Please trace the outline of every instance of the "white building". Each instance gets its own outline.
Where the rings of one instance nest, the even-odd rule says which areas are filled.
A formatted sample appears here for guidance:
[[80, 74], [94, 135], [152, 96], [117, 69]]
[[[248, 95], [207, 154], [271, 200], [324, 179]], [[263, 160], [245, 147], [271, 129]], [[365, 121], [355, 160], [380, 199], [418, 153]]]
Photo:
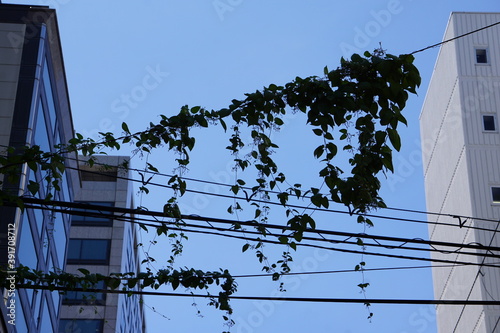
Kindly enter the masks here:
[[[481, 220], [477, 218], [500, 220], [500, 135], [499, 131], [500, 93], [500, 24], [443, 44], [441, 47], [420, 117], [427, 210], [438, 213], [477, 217], [469, 219], [432, 215], [428, 218], [430, 222], [448, 223], [454, 226], [429, 223], [430, 240], [462, 243], [480, 243], [487, 246], [500, 246], [500, 224], [495, 222]], [[443, 268], [433, 267], [434, 292], [436, 299], [490, 300], [500, 300], [500, 268], [485, 267], [480, 265], [459, 265], [452, 267]], [[500, 332], [500, 307], [469, 305], [461, 306], [440, 305], [436, 307], [439, 333], [458, 332]], [[471, 13], [455, 12], [451, 16], [443, 39], [447, 40], [500, 21], [500, 13]], [[500, 262], [499, 258], [483, 256], [484, 251], [478, 251], [478, 255], [450, 254], [433, 252], [431, 257], [447, 260], [488, 264]]]

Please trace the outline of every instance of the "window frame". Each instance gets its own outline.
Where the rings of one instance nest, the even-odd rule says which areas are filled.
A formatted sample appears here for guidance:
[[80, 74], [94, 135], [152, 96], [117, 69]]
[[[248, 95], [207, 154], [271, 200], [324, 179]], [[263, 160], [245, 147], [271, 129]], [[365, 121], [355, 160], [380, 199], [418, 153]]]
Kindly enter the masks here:
[[[490, 59], [489, 49], [486, 47], [476, 47], [474, 48], [475, 64], [478, 65], [489, 65], [490, 63], [489, 59]], [[484, 51], [484, 54], [485, 62], [479, 62], [478, 59], [481, 55], [478, 54], [478, 51]]]
[[[102, 333], [104, 330], [104, 319], [85, 319], [63, 318], [59, 319], [59, 326], [58, 333], [70, 333], [83, 332], [82, 329], [93, 328], [97, 329], [92, 333]], [[76, 323], [84, 323], [84, 322], [88, 323], [90, 322], [94, 322], [97, 324], [93, 327], [81, 327]]]
[[492, 203], [495, 204], [500, 204], [500, 185], [496, 185], [498, 186], [492, 186], [490, 187], [491, 191], [491, 195]]
[[[482, 114], [481, 116], [482, 124], [482, 128], [483, 132], [498, 132], [497, 120], [495, 119], [497, 118], [495, 114]], [[485, 119], [487, 117], [492, 117], [492, 122], [494, 129], [487, 129]]]
[[[71, 226], [86, 226], [109, 227], [113, 227], [113, 219], [107, 217], [100, 219], [94, 216], [76, 215], [77, 214], [71, 216]], [[76, 201], [75, 203], [85, 204], [98, 205], [105, 207], [115, 207], [115, 203], [110, 201]], [[72, 210], [85, 213], [99, 213], [99, 210], [91, 209], [81, 209], [75, 208]], [[113, 214], [110, 211], [109, 214]]]
[[[100, 292], [78, 291], [68, 290], [63, 294], [62, 303], [64, 305], [106, 305], [106, 292]], [[103, 280], [96, 282], [95, 286], [90, 286], [89, 289], [107, 289]], [[81, 288], [81, 285], [77, 285], [77, 288]]]
[[[67, 264], [80, 264], [103, 265], [109, 265], [110, 258], [111, 240], [109, 239], [80, 238], [71, 238], [68, 243]], [[97, 242], [106, 242], [106, 250], [103, 258], [97, 258], [99, 259], [91, 258], [85, 258], [83, 252], [85, 249], [84, 243]], [[72, 248], [77, 241], [79, 242], [78, 249], [78, 257], [71, 258], [70, 256], [74, 250]], [[89, 246], [87, 249], [92, 248], [92, 246], [86, 245]]]

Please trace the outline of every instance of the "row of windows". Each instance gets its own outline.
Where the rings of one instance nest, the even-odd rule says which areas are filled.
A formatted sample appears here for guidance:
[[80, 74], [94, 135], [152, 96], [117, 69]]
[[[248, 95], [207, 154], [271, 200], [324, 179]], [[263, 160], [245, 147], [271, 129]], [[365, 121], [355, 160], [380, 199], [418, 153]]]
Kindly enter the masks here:
[[59, 325], [59, 333], [99, 333], [103, 332], [104, 320], [88, 319], [61, 319]]
[[[86, 209], [72, 209], [77, 214], [73, 214], [71, 224], [75, 226], [95, 226], [112, 227], [112, 220], [109, 216], [113, 213], [105, 212], [107, 211], [102, 212], [98, 210]], [[115, 203], [111, 202], [92, 202], [86, 201], [88, 202], [77, 202], [82, 203], [102, 206], [105, 207], [113, 207]]]

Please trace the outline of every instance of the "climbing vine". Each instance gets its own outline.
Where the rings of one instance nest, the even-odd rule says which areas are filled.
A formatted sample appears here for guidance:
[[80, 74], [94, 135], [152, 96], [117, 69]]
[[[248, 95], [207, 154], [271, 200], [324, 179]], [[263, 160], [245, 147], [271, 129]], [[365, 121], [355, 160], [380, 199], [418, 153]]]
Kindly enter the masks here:
[[[276, 281], [290, 270], [288, 262], [306, 230], [315, 229], [316, 222], [311, 215], [300, 213], [288, 207], [290, 198], [300, 198], [308, 201], [315, 207], [327, 209], [332, 202], [345, 205], [351, 213], [359, 215], [358, 222], [372, 225], [371, 221], [363, 216], [368, 211], [386, 206], [379, 195], [380, 185], [378, 174], [393, 171], [392, 154], [402, 146], [397, 126], [407, 123], [402, 111], [410, 94], [415, 94], [421, 80], [412, 55], [393, 56], [378, 50], [341, 60], [339, 68], [331, 70], [325, 67], [323, 76], [298, 77], [282, 86], [272, 84], [247, 95], [241, 100], [233, 100], [227, 108], [211, 110], [198, 106], [185, 106], [174, 116], [161, 115], [160, 121], [139, 132], [132, 132], [124, 122], [122, 136], [102, 132], [99, 140], [86, 139], [79, 134], [67, 144], [56, 146], [56, 153], [41, 152], [38, 146], [8, 149], [8, 155], [0, 157], [0, 173], [4, 175], [3, 182], [15, 184], [19, 174], [19, 168], [26, 164], [31, 170], [44, 169], [47, 181], [57, 192], [65, 166], [65, 156], [76, 153], [86, 156], [88, 164], [93, 165], [93, 156], [104, 148], [119, 150], [123, 144], [133, 145], [137, 152], [150, 153], [163, 148], [174, 153], [178, 172], [167, 181], [174, 194], [164, 202], [164, 215], [183, 226], [179, 204], [188, 187], [182, 176], [190, 162], [190, 155], [197, 143], [191, 131], [195, 128], [217, 128], [228, 137], [227, 149], [233, 158], [238, 175], [230, 188], [233, 194], [243, 193], [249, 203], [255, 198], [261, 199], [252, 203], [256, 228], [262, 239], [269, 237], [265, 226], [268, 207], [263, 199], [277, 199], [286, 209], [286, 227], [276, 239], [286, 247], [281, 260], [270, 264], [262, 251], [262, 242], [243, 244], [243, 251], [254, 249], [259, 260]], [[182, 245], [175, 248], [167, 262], [167, 269], [155, 275], [148, 271], [134, 276], [118, 273], [108, 277], [96, 275], [82, 269], [79, 276], [60, 272], [41, 273], [26, 268], [18, 269], [18, 284], [34, 286], [41, 285], [68, 288], [85, 285], [85, 281], [103, 280], [109, 288], [150, 287], [156, 288], [163, 284], [205, 289], [212, 284], [220, 285], [221, 291], [211, 304], [230, 313], [229, 298], [236, 290], [236, 284], [228, 272], [204, 272], [194, 269], [174, 270], [174, 257], [182, 251]], [[285, 125], [284, 118], [289, 113], [300, 115], [312, 135], [319, 138], [321, 143], [310, 154], [322, 164], [317, 176], [320, 186], [307, 188], [299, 182], [288, 179], [273, 158], [281, 149], [272, 139], [272, 133]], [[0, 193], [0, 204], [14, 204], [23, 208], [23, 200], [5, 188]], [[156, 228], [157, 235], [172, 236], [167, 225]], [[26, 188], [34, 195], [40, 190], [37, 183], [29, 182]], [[241, 134], [242, 129], [250, 132], [250, 140], [246, 142]], [[147, 170], [158, 173], [158, 167], [147, 162]], [[240, 203], [236, 201], [227, 210], [241, 209]], [[140, 191], [148, 192], [148, 183], [144, 182]], [[348, 165], [348, 169], [341, 169], [339, 165]], [[247, 174], [256, 175], [249, 180]], [[250, 153], [241, 154], [244, 148]], [[234, 228], [242, 227], [235, 222]]]

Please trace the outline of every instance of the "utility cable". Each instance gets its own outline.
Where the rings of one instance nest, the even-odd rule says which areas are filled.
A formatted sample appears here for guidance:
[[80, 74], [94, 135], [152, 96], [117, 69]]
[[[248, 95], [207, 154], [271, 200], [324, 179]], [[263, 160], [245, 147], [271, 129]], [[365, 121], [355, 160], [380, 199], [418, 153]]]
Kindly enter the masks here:
[[[442, 304], [449, 305], [500, 305], [500, 301], [468, 300], [441, 300], [419, 299], [363, 299], [341, 298], [326, 298], [304, 297], [297, 297], [243, 296], [229, 295], [228, 300], [257, 300], [268, 301], [291, 302], [303, 302], [326, 303], [355, 303], [392, 304], [431, 304], [438, 305]], [[191, 293], [187, 294], [152, 291], [151, 292], [142, 290], [141, 291], [114, 289], [115, 290], [103, 289], [94, 289], [72, 288], [71, 291], [80, 291], [101, 293], [122, 294], [132, 295], [134, 294], [152, 296], [162, 296], [191, 297], [212, 298], [217, 296], [212, 295], [196, 294]], [[16, 288], [65, 291], [68, 289], [64, 287], [38, 285], [18, 285]]]
[[[446, 226], [456, 227], [458, 224], [439, 222], [431, 222], [422, 220], [394, 217], [390, 216], [373, 214], [359, 214], [366, 217], [377, 218], [385, 220], [392, 220], [402, 222], [429, 224], [441, 225]], [[310, 210], [348, 215], [352, 215], [352, 213], [346, 211], [321, 208], [313, 208], [306, 206], [295, 205], [287, 204], [287, 207], [298, 209]], [[194, 190], [188, 188], [185, 192], [221, 197], [234, 200], [236, 195], [224, 194], [219, 194]], [[251, 198], [250, 201], [257, 203], [270, 204], [278, 206], [284, 206], [280, 203], [271, 201], [267, 201]], [[144, 183], [140, 180], [119, 176], [113, 176], [119, 179], [127, 180], [133, 182], [138, 182], [144, 185]], [[470, 229], [488, 231], [492, 231], [491, 229], [472, 226], [462, 226], [461, 227]], [[171, 188], [171, 186], [157, 183], [148, 182], [148, 185], [157, 186], [167, 188]], [[248, 201], [248, 196], [246, 197], [236, 197], [237, 200]], [[101, 174], [103, 173], [91, 171], [84, 171], [92, 173]], [[69, 167], [68, 168], [77, 170], [79, 169]], [[454, 217], [460, 218], [460, 216], [453, 215]], [[489, 220], [493, 222], [497, 222], [499, 221]], [[452, 216], [452, 215], [446, 214], [448, 216]]]
[[500, 24], [500, 22], [496, 22], [496, 23], [491, 24], [474, 30], [455, 37], [449, 39], [432, 45], [426, 47], [419, 50], [414, 51], [410, 53], [412, 55], [433, 48], [464, 37], [475, 33], [492, 27]]
[[[441, 259], [437, 259], [416, 257], [410, 256], [390, 254], [381, 253], [375, 252], [365, 252], [366, 255], [387, 257], [392, 258], [426, 261], [430, 262], [434, 262], [458, 264], [469, 265], [478, 265], [477, 263], [471, 262], [456, 261]], [[337, 248], [330, 247], [313, 244], [299, 243], [298, 246], [317, 248], [322, 249], [344, 253], [352, 253], [359, 254], [364, 253], [361, 251], [353, 250]], [[222, 234], [218, 234], [226, 237], [238, 239], [242, 239], [248, 241], [260, 241], [272, 244], [283, 245], [281, 242], [257, 238], [252, 238], [233, 235]], [[498, 265], [488, 264], [484, 264], [483, 266], [493, 267], [498, 268]], [[217, 234], [213, 232], [206, 232], [206, 231], [202, 234]], [[193, 217], [197, 220], [203, 220], [203, 218], [199, 217]], [[100, 206], [100, 208], [110, 208]], [[197, 231], [189, 230], [191, 232], [195, 232]], [[187, 229], [182, 229], [185, 231]], [[242, 224], [245, 222], [241, 222]]]
[[[76, 215], [86, 215], [90, 212], [77, 211], [81, 209], [93, 210], [102, 217], [103, 212], [153, 216], [165, 218], [165, 213], [156, 211], [148, 211], [116, 207], [111, 207], [96, 205], [79, 203], [56, 201], [46, 201], [41, 199], [22, 197], [23, 201], [28, 204], [37, 204], [41, 206], [33, 206], [30, 208], [41, 208], [44, 206], [57, 206], [69, 209], [78, 209], [76, 210], [65, 210], [64, 213]], [[410, 243], [438, 246], [444, 246], [460, 248], [468, 248], [477, 250], [496, 251], [500, 251], [500, 247], [485, 246], [478, 243], [465, 244], [417, 239], [413, 239], [398, 237], [376, 235], [372, 235], [363, 233], [355, 233], [318, 229], [306, 229], [305, 232], [326, 234], [330, 235], [353, 238], [364, 238], [368, 239]], [[254, 221], [240, 221], [194, 215], [181, 215], [179, 219], [186, 220], [192, 220], [196, 221], [220, 223], [234, 225], [238, 224], [247, 226], [258, 227], [261, 225]], [[272, 224], [264, 224], [265, 227], [271, 229], [278, 229], [292, 230], [288, 226]], [[116, 215], [109, 215], [110, 218], [116, 218]]]
[[[486, 262], [486, 257], [484, 256], [479, 267], [471, 287], [467, 296], [467, 299], [469, 299], [475, 286], [478, 279], [481, 274], [481, 267], [484, 266], [485, 260]], [[457, 320], [454, 328], [453, 333], [455, 333], [461, 320], [465, 310], [466, 305], [464, 305], [461, 310], [460, 314]], [[489, 244], [490, 245], [492, 244], [495, 238], [496, 233], [497, 233], [500, 226], [500, 222], [494, 231], [490, 241]]]

